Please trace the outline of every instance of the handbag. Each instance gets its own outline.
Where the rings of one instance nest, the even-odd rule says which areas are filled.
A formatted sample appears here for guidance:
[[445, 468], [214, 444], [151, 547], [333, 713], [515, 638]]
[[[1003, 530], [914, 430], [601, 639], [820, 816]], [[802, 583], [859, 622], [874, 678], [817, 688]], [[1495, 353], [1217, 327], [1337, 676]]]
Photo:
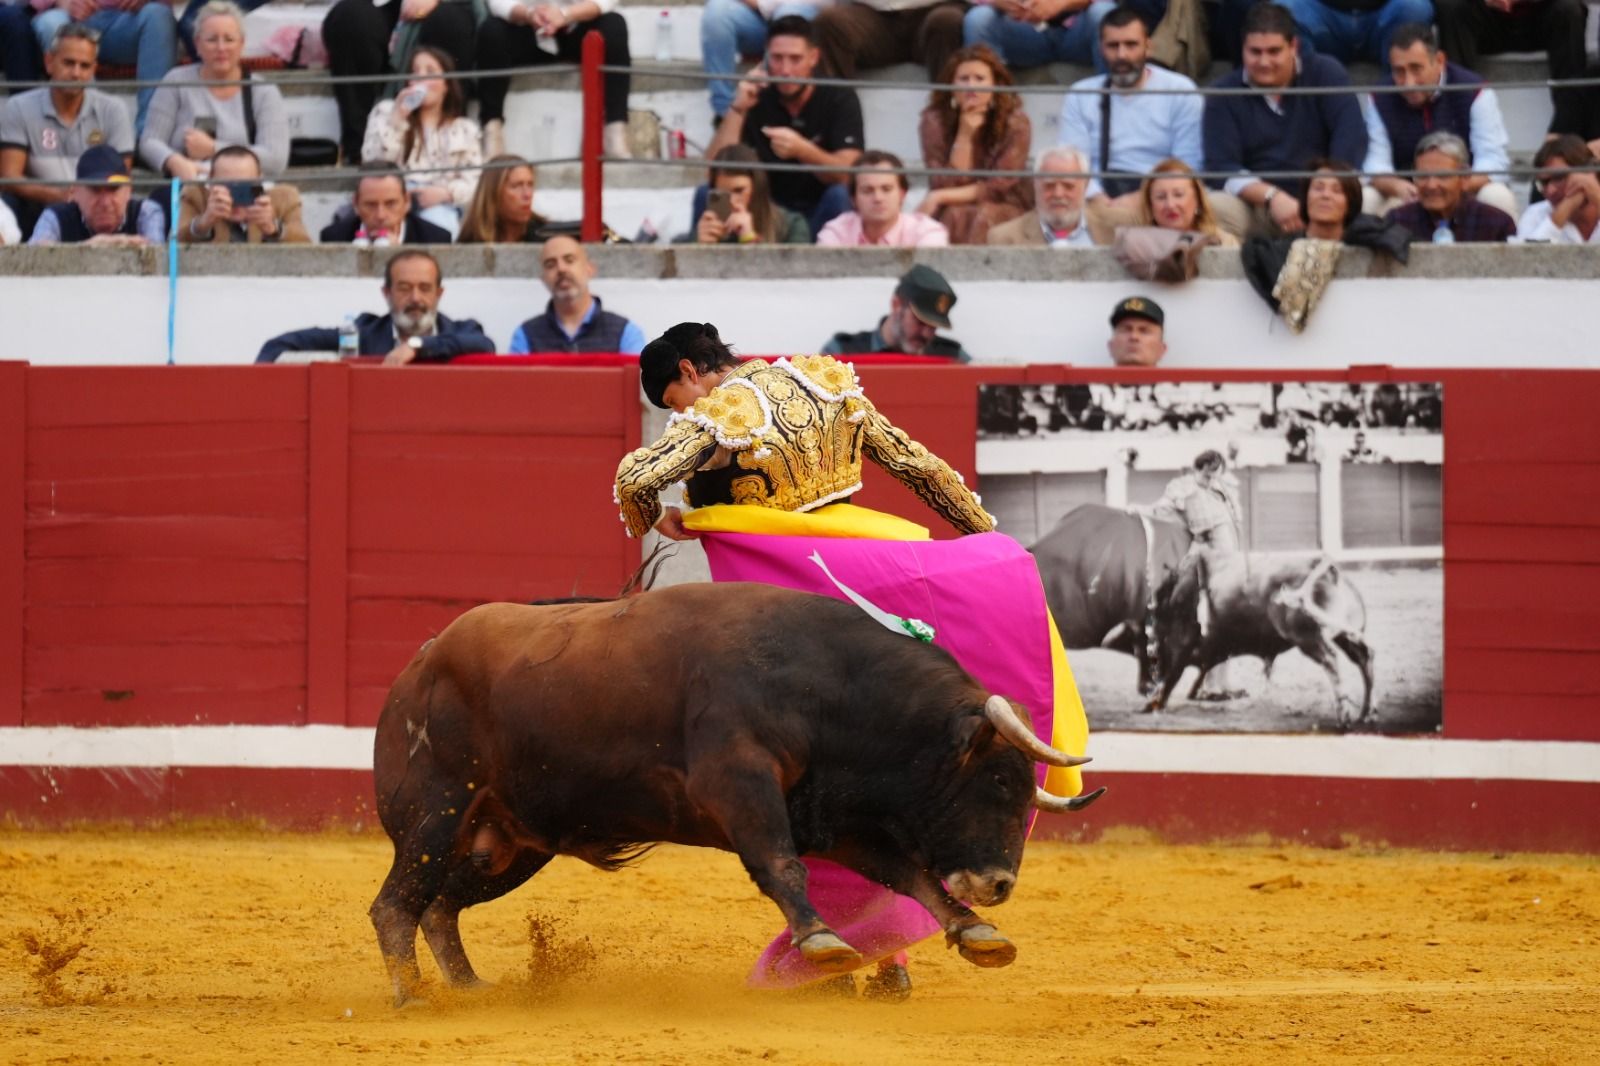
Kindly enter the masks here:
[[1112, 245], [1113, 254], [1130, 274], [1141, 280], [1175, 283], [1194, 279], [1198, 275], [1200, 253], [1204, 248], [1221, 244], [1215, 236], [1194, 231], [1181, 231], [1152, 226], [1118, 227]]

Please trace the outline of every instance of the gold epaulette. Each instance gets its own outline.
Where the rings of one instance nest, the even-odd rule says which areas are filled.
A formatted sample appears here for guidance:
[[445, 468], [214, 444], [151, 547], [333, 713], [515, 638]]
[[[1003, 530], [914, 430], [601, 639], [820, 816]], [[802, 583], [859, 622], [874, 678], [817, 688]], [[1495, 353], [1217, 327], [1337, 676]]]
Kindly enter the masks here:
[[735, 378], [725, 382], [697, 401], [689, 409], [669, 416], [668, 425], [683, 421], [695, 422], [714, 435], [719, 445], [736, 451], [750, 448], [772, 428], [772, 414], [769, 402], [758, 386], [743, 378]]
[[864, 395], [853, 367], [827, 355], [804, 355], [788, 359], [779, 358], [773, 365], [790, 373], [805, 387], [826, 402], [839, 402], [848, 398], [858, 398]]

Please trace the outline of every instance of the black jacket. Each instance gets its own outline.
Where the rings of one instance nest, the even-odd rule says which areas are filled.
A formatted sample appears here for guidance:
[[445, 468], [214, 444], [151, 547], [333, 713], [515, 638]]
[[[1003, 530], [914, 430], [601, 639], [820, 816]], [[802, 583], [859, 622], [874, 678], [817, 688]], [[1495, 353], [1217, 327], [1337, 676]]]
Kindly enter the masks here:
[[[452, 320], [441, 314], [437, 320], [437, 335], [424, 339], [415, 362], [445, 362], [459, 355], [495, 352], [496, 348], [476, 320]], [[334, 328], [309, 328], [278, 335], [264, 344], [255, 361], [259, 363], [273, 363], [285, 351], [338, 351], [338, 330]], [[396, 346], [396, 337], [391, 316], [362, 313], [356, 320], [359, 333], [359, 355], [386, 355]]]
[[[449, 231], [422, 218], [414, 209], [405, 217], [405, 239], [402, 243], [406, 245], [452, 244]], [[329, 225], [320, 231], [320, 242], [326, 244], [347, 244], [353, 241], [361, 225], [360, 217], [352, 213], [337, 218]]]

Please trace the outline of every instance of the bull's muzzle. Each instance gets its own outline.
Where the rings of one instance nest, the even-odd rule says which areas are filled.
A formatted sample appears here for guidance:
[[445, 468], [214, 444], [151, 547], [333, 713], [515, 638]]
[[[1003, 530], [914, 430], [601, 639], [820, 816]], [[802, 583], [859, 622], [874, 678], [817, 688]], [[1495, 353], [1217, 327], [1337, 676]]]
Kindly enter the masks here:
[[955, 897], [980, 906], [991, 906], [1004, 903], [1012, 893], [1016, 880], [1016, 874], [1000, 867], [981, 871], [962, 870], [950, 875], [946, 880], [947, 888]]
[[[992, 695], [985, 704], [986, 716], [999, 734], [1036, 761], [1067, 768], [1091, 762], [1091, 757], [1070, 755], [1054, 748], [1037, 737], [1006, 700], [998, 695]], [[1107, 790], [1103, 787], [1085, 796], [1068, 798], [1054, 795], [1041, 788], [1036, 789], [1034, 806], [1047, 813], [1065, 813], [1081, 810], [1099, 798]]]

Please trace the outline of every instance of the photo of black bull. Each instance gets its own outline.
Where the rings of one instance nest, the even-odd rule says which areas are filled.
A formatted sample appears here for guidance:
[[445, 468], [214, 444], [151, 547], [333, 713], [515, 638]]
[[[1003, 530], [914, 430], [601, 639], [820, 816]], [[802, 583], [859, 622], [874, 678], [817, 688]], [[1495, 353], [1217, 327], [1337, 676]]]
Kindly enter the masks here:
[[[1207, 673], [1232, 657], [1259, 657], [1269, 679], [1277, 656], [1297, 648], [1323, 670], [1332, 685], [1334, 718], [1342, 727], [1367, 721], [1373, 706], [1373, 652], [1365, 640], [1366, 610], [1360, 592], [1328, 558], [1253, 564], [1245, 553], [1191, 552], [1192, 537], [1181, 525], [1092, 502], [1072, 508], [1053, 529], [1032, 546], [1050, 606], [1067, 649], [1106, 648], [1136, 656], [1138, 692], [1150, 695], [1146, 711], [1163, 710], [1190, 665], [1200, 670], [1187, 698], [1196, 698]], [[1342, 692], [1336, 661], [1340, 652], [1360, 670], [1363, 690], [1359, 704]]]

